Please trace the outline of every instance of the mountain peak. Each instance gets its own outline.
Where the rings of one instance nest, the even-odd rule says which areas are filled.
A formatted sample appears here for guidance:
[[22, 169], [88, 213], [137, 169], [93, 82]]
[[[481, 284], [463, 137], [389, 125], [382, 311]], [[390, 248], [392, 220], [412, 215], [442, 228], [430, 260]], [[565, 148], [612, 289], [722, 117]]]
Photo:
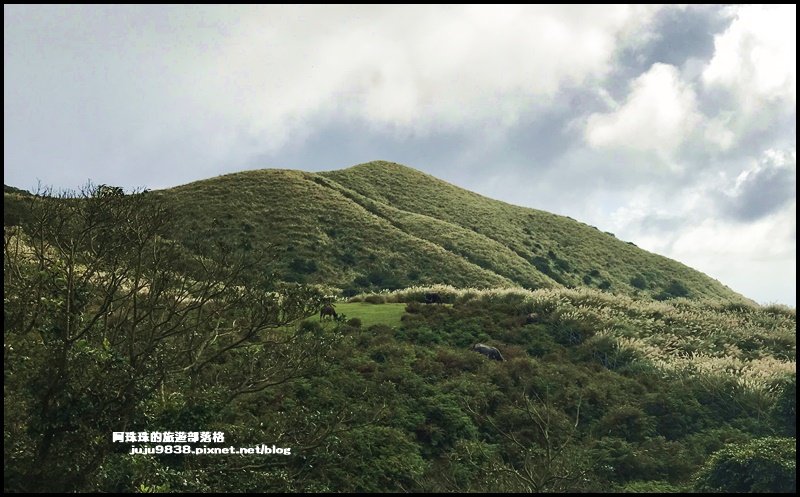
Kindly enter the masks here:
[[384, 174], [388, 173], [413, 174], [428, 176], [431, 176], [422, 171], [406, 165], [390, 161], [382, 160], [375, 160], [359, 164], [343, 169], [329, 172], [346, 172], [344, 171], [356, 172], [362, 174]]
[[461, 287], [519, 286], [529, 288], [588, 287], [621, 294], [663, 299], [675, 297], [712, 298], [741, 301], [745, 299], [715, 280], [680, 263], [646, 251], [578, 221], [539, 210], [508, 204], [458, 187], [416, 169], [390, 161], [377, 160], [338, 170], [314, 173], [292, 170], [259, 170], [227, 175], [161, 191], [177, 210], [174, 238], [189, 239], [210, 219], [226, 219], [228, 227], [218, 233], [224, 239], [248, 238], [247, 245], [262, 252], [275, 249], [282, 254], [278, 271], [284, 280], [332, 285], [348, 293], [440, 283]]

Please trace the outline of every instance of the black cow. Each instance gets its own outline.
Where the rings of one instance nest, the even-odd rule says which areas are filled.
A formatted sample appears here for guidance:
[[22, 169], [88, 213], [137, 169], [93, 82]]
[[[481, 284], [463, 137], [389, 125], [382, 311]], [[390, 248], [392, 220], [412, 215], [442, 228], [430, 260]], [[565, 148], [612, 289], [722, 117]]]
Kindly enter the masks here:
[[425, 303], [428, 304], [441, 304], [442, 300], [441, 296], [437, 293], [426, 293], [425, 296]]
[[334, 320], [338, 318], [338, 316], [333, 305], [329, 303], [324, 305], [323, 305], [320, 311], [320, 320], [327, 316]]
[[499, 361], [505, 361], [502, 355], [498, 349], [487, 345], [478, 343], [472, 346], [470, 350], [472, 350], [480, 353], [491, 359]]

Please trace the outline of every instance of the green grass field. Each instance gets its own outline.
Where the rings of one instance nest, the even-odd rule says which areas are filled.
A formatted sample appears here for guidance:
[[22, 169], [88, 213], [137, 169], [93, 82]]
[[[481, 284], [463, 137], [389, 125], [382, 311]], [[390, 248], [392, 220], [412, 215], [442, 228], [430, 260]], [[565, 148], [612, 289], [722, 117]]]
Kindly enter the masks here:
[[348, 319], [355, 318], [361, 319], [363, 328], [378, 324], [383, 324], [392, 327], [399, 326], [401, 317], [404, 313], [406, 304], [402, 303], [371, 304], [367, 303], [340, 303], [335, 306], [338, 313], [345, 314]]

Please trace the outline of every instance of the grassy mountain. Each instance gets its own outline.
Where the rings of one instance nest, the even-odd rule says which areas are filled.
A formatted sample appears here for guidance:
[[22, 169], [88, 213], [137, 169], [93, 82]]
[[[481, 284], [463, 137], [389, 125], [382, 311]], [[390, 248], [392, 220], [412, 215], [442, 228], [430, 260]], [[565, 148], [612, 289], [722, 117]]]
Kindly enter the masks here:
[[[4, 490], [8, 492], [595, 492], [796, 492], [796, 310], [750, 303], [699, 273], [638, 249], [570, 219], [486, 199], [400, 166], [375, 163], [337, 172], [258, 171], [229, 175], [163, 191], [126, 195], [114, 187], [96, 187], [57, 199], [6, 189], [4, 239]], [[319, 318], [324, 289], [308, 285], [282, 285], [230, 253], [277, 254], [274, 267], [288, 280], [330, 283], [367, 291], [337, 305], [337, 320]], [[458, 286], [437, 285], [373, 292], [409, 280], [450, 282]], [[220, 457], [230, 446], [256, 450], [272, 445], [284, 451]], [[506, 361], [497, 361], [469, 349], [477, 342], [499, 349]], [[723, 297], [657, 301], [632, 294], [651, 296]], [[425, 305], [427, 292], [438, 292], [442, 305]], [[204, 443], [201, 433], [224, 435], [224, 442]], [[466, 287], [523, 284], [537, 289]]]
[[663, 299], [680, 296], [744, 300], [740, 296], [714, 279], [675, 261], [648, 252], [571, 218], [513, 205], [478, 195], [405, 166], [386, 162], [372, 162], [337, 171], [315, 173], [287, 170], [255, 170], [217, 177], [157, 192], [175, 206], [177, 213], [171, 235], [182, 242], [200, 234], [237, 243], [258, 253], [269, 246], [280, 255], [277, 267], [283, 278], [290, 281], [324, 283], [343, 289], [346, 293], [440, 283], [463, 287], [518, 286], [529, 288], [590, 287], [610, 292]]

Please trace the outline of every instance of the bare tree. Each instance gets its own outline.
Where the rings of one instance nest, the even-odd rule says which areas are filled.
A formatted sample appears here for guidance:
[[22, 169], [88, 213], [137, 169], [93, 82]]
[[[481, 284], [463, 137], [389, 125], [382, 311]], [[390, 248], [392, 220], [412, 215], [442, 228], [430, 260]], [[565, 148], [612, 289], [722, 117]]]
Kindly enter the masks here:
[[314, 336], [302, 327], [290, 326], [319, 309], [320, 295], [305, 287], [280, 285], [254, 270], [258, 261], [225, 247], [212, 247], [200, 254], [164, 237], [169, 232], [170, 211], [158, 195], [142, 191], [126, 194], [118, 187], [86, 185], [81, 191], [57, 194], [43, 190], [25, 200], [27, 214], [24, 223], [4, 230], [4, 366], [7, 406], [6, 431], [13, 439], [6, 449], [6, 488], [35, 491], [79, 489], [111, 449], [110, 432], [141, 429], [145, 411], [168, 401], [169, 394], [179, 393], [186, 405], [203, 401], [211, 385], [225, 393], [224, 401], [263, 390], [316, 371], [336, 335]]
[[490, 469], [501, 486], [510, 491], [537, 492], [560, 492], [578, 490], [585, 487], [586, 480], [591, 464], [585, 457], [585, 451], [578, 446], [578, 428], [580, 421], [581, 398], [576, 401], [574, 421], [570, 420], [550, 402], [547, 396], [543, 399], [535, 392], [531, 395], [522, 393], [520, 400], [514, 403], [511, 411], [507, 417], [515, 421], [507, 423], [501, 423], [491, 416], [481, 414], [472, 406], [465, 406], [476, 418], [489, 424], [505, 441], [504, 461], [496, 460]]

